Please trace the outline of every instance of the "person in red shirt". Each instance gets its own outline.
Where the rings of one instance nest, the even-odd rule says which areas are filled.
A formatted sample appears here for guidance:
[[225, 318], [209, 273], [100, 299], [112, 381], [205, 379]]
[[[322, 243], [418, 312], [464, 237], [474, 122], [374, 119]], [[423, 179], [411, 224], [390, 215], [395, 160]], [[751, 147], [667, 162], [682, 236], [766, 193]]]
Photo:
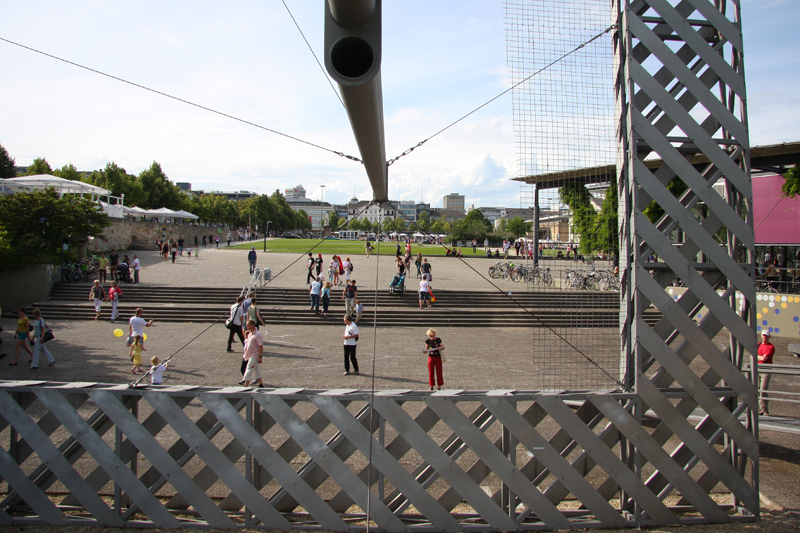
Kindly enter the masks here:
[[[758, 344], [758, 364], [772, 364], [775, 351], [775, 346], [770, 341], [770, 333], [764, 330], [761, 334], [762, 342]], [[768, 405], [768, 395], [766, 392], [768, 389], [771, 377], [771, 373], [761, 372], [760, 388], [761, 396], [759, 403], [759, 415], [769, 416]]]

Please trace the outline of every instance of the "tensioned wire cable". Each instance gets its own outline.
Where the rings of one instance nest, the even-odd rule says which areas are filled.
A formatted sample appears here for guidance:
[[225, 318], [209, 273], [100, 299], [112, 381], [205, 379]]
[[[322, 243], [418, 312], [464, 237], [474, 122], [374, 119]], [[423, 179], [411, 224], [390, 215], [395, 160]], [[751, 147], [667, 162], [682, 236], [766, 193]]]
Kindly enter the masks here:
[[[536, 314], [525, 307], [525, 306], [506, 291], [497, 286], [493, 281], [482, 274], [462, 258], [458, 258], [462, 263], [496, 289], [508, 297], [511, 301], [528, 314], [543, 327], [548, 330], [594, 366], [602, 373], [623, 389], [625, 388], [621, 381], [616, 378], [603, 368], [589, 356], [543, 321]], [[390, 202], [385, 202], [391, 206], [407, 220], [427, 236], [432, 236], [432, 234], [422, 229], [416, 221], [412, 220], [398, 209]], [[443, 243], [441, 246], [446, 247]]]
[[0, 40], [19, 47], [39, 54], [112, 79], [174, 100], [245, 124], [264, 130], [289, 139], [323, 150], [354, 161], [363, 162], [359, 158], [336, 151], [322, 146], [278, 131], [255, 123], [184, 99], [110, 74], [77, 63], [4, 38], [0, 36]]
[[299, 25], [288, 6], [285, 0], [281, 0], [288, 13], [298, 30], [300, 34], [319, 67], [327, 81], [339, 100], [342, 106], [345, 107], [340, 95], [336, 90], [330, 78], [317, 57], [313, 49], [308, 41]]
[[[371, 377], [369, 433], [370, 431], [369, 447], [367, 488], [366, 530], [366, 533], [369, 533], [371, 520], [371, 499], [372, 495], [371, 484], [373, 463], [372, 459], [373, 453], [373, 443], [374, 439], [372, 436], [374, 424], [374, 417], [375, 409], [374, 405], [375, 387], [375, 378], [377, 354], [377, 338], [378, 304], [379, 270], [380, 246], [380, 240], [376, 238], [376, 273], [374, 294], [373, 315], [373, 351]], [[379, 210], [378, 221], [380, 226], [382, 217], [380, 214], [380, 203]], [[374, 201], [369, 204], [374, 205]]]
[[[167, 357], [161, 364], [166, 364], [175, 356], [191, 344], [215, 325], [229, 316], [229, 314], [223, 314], [195, 336]], [[317, 243], [307, 250], [291, 263], [270, 279], [260, 288], [255, 290], [255, 295], [258, 296], [258, 291], [263, 289], [282, 274], [291, 268], [301, 259], [305, 258], [311, 252], [323, 243], [326, 239], [322, 238]], [[151, 374], [151, 369], [149, 369], [136, 380], [129, 383], [128, 387], [136, 387], [146, 378]], [[355, 214], [353, 220], [372, 205], [371, 203], [362, 208], [359, 212]], [[341, 228], [346, 228], [350, 221], [347, 221]]]

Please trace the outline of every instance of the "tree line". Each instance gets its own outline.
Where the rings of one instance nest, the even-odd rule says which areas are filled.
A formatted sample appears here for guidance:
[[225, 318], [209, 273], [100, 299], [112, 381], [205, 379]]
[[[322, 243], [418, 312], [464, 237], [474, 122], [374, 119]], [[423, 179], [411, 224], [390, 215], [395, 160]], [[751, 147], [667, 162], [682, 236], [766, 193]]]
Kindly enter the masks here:
[[[301, 210], [296, 212], [288, 204], [279, 190], [268, 196], [264, 195], [242, 200], [230, 200], [225, 196], [213, 194], [194, 195], [185, 193], [169, 179], [159, 163], [155, 162], [137, 175], [129, 173], [114, 162], [110, 162], [102, 169], [89, 172], [80, 172], [70, 163], [54, 170], [45, 158], [36, 158], [23, 175], [47, 174], [62, 178], [91, 184], [109, 190], [112, 196], [123, 197], [126, 206], [135, 206], [145, 209], [167, 208], [173, 210], [184, 210], [198, 216], [201, 222], [228, 225], [234, 227], [253, 227], [266, 228], [268, 220], [272, 230], [285, 231], [311, 228], [307, 213]], [[15, 177], [14, 160], [0, 144], [0, 178]]]

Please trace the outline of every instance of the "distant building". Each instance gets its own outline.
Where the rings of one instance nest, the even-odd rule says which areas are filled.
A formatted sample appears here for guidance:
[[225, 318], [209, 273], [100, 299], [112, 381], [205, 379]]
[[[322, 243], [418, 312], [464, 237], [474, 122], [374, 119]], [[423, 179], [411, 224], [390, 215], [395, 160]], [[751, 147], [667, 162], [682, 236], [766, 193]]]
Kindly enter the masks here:
[[397, 215], [396, 211], [386, 205], [371, 205], [368, 207], [369, 202], [365, 201], [360, 201], [354, 196], [348, 204], [348, 209], [347, 218], [348, 222], [352, 220], [368, 220], [372, 223], [394, 219]]
[[330, 203], [326, 202], [317, 201], [305, 198], [290, 198], [286, 197], [286, 202], [296, 212], [302, 210], [309, 216], [312, 231], [321, 231], [326, 220], [333, 209]]
[[191, 183], [185, 182], [176, 182], [175, 184], [180, 190], [185, 191], [191, 191]]
[[465, 213], [465, 196], [461, 195], [457, 193], [452, 193], [443, 197], [443, 209], [453, 211], [460, 211], [461, 213]]
[[292, 199], [302, 199], [306, 198], [306, 192], [305, 188], [301, 185], [297, 185], [297, 186], [290, 188], [285, 189], [284, 195], [287, 200]]

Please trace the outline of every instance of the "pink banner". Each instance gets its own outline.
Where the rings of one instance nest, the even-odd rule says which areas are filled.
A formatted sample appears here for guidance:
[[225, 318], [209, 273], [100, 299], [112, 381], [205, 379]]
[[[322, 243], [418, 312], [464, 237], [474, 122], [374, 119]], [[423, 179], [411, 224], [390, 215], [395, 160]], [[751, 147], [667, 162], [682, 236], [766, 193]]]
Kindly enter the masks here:
[[781, 196], [781, 190], [784, 180], [779, 174], [752, 177], [753, 196], [754, 200], [753, 213], [756, 245], [786, 245], [793, 246], [800, 245], [800, 196], [791, 199]]

